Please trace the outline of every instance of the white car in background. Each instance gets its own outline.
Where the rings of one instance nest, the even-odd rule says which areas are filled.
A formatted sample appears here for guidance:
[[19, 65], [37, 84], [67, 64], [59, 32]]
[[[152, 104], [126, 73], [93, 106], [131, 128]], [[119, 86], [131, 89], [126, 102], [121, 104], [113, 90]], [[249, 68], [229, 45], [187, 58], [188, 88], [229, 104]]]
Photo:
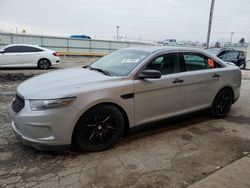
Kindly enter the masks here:
[[48, 69], [50, 66], [58, 64], [60, 61], [60, 59], [57, 52], [35, 45], [17, 44], [6, 45], [3, 49], [0, 50], [0, 67], [29, 67], [27, 66], [37, 67], [41, 69]]

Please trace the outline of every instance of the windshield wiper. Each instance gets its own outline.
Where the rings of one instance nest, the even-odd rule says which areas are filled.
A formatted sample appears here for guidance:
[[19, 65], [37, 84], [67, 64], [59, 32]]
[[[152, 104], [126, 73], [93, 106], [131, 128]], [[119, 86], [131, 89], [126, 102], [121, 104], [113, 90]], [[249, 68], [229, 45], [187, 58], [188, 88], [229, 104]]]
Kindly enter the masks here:
[[111, 76], [111, 73], [102, 69], [98, 68], [94, 68], [89, 65], [84, 67], [85, 68], [89, 68], [91, 70], [95, 70], [109, 76]]

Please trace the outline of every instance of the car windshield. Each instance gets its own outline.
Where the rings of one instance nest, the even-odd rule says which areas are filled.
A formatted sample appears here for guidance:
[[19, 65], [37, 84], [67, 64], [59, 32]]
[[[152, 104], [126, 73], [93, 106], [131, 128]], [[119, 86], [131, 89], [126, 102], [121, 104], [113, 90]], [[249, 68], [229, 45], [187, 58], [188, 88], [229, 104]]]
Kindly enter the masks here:
[[121, 49], [123, 50], [118, 50], [98, 60], [90, 65], [90, 68], [94, 70], [97, 69], [107, 72], [111, 75], [118, 76], [126, 76], [150, 54], [150, 52], [143, 51], [137, 50], [125, 49]]
[[220, 49], [218, 48], [213, 48], [209, 49], [205, 49], [205, 51], [213, 55], [217, 55], [220, 51]]

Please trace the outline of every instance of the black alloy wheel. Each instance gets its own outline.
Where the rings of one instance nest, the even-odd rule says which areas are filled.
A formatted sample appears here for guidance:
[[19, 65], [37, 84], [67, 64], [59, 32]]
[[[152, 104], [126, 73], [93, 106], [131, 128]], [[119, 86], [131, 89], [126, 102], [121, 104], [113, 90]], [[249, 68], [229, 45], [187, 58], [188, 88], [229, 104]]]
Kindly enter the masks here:
[[216, 118], [221, 118], [225, 117], [228, 113], [230, 109], [233, 102], [233, 95], [232, 91], [228, 88], [224, 88], [226, 89], [221, 90], [216, 96], [214, 100], [213, 104], [211, 108], [211, 115]]
[[87, 151], [100, 151], [105, 150], [112, 147], [122, 136], [124, 131], [124, 120], [123, 116], [119, 110], [115, 106], [109, 105], [101, 105], [91, 110], [81, 117], [77, 124], [76, 129], [74, 133], [74, 136], [78, 145], [82, 150]]

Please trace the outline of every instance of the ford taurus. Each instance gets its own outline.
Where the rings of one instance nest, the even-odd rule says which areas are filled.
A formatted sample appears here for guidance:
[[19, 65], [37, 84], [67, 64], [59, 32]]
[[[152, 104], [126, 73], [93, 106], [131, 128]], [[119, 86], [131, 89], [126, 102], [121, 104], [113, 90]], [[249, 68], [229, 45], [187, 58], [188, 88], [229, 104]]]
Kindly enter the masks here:
[[46, 149], [69, 146], [73, 143], [78, 145], [83, 151], [100, 151], [112, 147], [122, 136], [125, 131], [132, 127], [204, 109], [208, 109], [211, 115], [216, 118], [222, 118], [226, 116], [231, 106], [240, 97], [241, 73], [238, 67], [226, 62], [203, 51], [187, 48], [141, 47], [118, 50], [100, 59], [88, 66], [68, 69], [43, 74], [29, 79], [18, 86], [16, 96], [11, 106], [10, 111], [12, 122], [12, 127], [18, 138], [36, 148], [41, 149]]

